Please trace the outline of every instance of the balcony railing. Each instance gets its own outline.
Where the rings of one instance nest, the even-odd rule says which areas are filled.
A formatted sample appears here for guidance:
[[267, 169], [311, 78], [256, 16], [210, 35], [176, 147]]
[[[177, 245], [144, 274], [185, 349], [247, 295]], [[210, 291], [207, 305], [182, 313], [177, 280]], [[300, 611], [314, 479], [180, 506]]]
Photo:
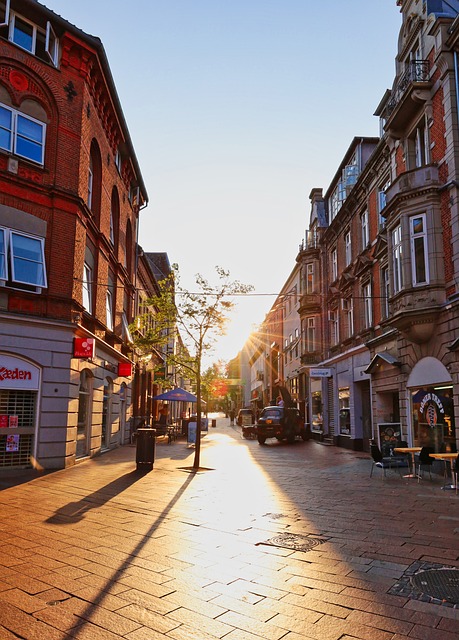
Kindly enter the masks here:
[[392, 113], [404, 96], [407, 89], [411, 83], [420, 82], [428, 82], [430, 73], [430, 65], [428, 60], [414, 60], [409, 65], [392, 92], [391, 97], [388, 103], [387, 108], [388, 116]]
[[318, 235], [317, 231], [306, 231], [305, 238], [299, 246], [299, 252], [305, 251], [309, 249], [314, 249], [318, 248]]

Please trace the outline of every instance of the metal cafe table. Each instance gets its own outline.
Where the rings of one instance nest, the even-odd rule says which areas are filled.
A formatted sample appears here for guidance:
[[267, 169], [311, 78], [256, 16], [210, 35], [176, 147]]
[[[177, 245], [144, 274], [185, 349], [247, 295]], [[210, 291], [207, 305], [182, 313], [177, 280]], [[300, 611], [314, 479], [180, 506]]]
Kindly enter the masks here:
[[445, 477], [447, 477], [447, 467], [448, 461], [451, 469], [452, 483], [443, 485], [441, 489], [448, 490], [456, 490], [458, 488], [454, 482], [454, 475], [452, 472], [452, 465], [454, 460], [458, 458], [458, 453], [448, 453], [446, 452], [442, 453], [430, 453], [429, 456], [435, 459], [445, 461]]
[[394, 447], [394, 451], [398, 453], [410, 453], [412, 460], [412, 472], [402, 477], [406, 478], [417, 478], [418, 476], [416, 473], [415, 454], [421, 451], [422, 447]]

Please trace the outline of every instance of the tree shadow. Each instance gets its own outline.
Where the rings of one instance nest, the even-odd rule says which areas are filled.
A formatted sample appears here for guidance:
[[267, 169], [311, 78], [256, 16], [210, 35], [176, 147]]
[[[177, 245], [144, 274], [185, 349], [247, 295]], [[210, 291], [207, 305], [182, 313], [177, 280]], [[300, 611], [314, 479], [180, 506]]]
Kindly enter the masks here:
[[103, 505], [113, 498], [117, 496], [143, 477], [144, 473], [134, 470], [120, 477], [94, 492], [88, 495], [76, 502], [71, 502], [58, 509], [54, 515], [44, 521], [49, 524], [73, 524], [81, 521], [88, 512]]

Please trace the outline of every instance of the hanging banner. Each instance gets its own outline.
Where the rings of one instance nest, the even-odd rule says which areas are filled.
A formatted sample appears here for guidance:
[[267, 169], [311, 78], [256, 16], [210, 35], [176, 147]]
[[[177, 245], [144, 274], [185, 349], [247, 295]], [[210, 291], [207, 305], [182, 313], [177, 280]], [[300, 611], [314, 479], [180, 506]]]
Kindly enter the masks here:
[[118, 376], [121, 377], [130, 377], [132, 374], [132, 364], [129, 362], [122, 362], [118, 363]]
[[74, 349], [73, 356], [76, 358], [90, 358], [94, 357], [95, 353], [95, 338], [84, 338], [74, 337]]

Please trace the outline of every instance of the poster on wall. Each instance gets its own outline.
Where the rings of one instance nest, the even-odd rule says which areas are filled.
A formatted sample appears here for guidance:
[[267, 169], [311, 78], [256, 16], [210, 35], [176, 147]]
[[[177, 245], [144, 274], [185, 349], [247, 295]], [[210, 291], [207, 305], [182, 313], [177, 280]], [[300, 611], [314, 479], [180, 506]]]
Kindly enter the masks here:
[[18, 420], [19, 420], [18, 416], [12, 415], [14, 416], [9, 416], [9, 427], [12, 428], [17, 428], [18, 426]]
[[0, 428], [7, 428], [8, 426], [8, 415], [6, 415], [2, 414], [1, 416], [0, 414]]
[[7, 436], [6, 445], [6, 452], [18, 452], [19, 450], [19, 444], [20, 436], [18, 435], [9, 435]]

